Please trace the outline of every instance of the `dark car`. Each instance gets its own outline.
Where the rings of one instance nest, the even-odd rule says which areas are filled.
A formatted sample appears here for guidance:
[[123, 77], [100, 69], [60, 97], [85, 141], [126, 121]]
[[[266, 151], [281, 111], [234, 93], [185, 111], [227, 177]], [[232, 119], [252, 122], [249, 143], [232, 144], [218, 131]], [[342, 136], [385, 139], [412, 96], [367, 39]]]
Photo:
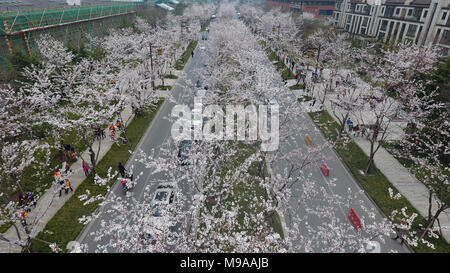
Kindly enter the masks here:
[[181, 165], [188, 165], [190, 164], [189, 157], [190, 151], [192, 146], [192, 142], [189, 140], [182, 140], [179, 145], [178, 156], [181, 162]]
[[202, 87], [203, 83], [203, 80], [202, 79], [198, 79], [196, 83], [196, 87]]
[[199, 88], [205, 88], [203, 89], [208, 90], [208, 86], [204, 85], [204, 83], [203, 79], [198, 79], [196, 83], [196, 87]]

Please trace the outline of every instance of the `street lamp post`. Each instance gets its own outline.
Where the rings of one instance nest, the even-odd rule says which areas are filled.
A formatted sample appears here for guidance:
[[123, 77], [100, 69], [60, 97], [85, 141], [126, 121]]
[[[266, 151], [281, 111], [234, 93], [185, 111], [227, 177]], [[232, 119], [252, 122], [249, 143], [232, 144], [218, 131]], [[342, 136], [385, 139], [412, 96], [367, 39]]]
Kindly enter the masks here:
[[150, 56], [151, 73], [151, 80], [152, 90], [155, 90], [154, 73], [153, 59], [152, 52], [152, 42], [149, 42]]

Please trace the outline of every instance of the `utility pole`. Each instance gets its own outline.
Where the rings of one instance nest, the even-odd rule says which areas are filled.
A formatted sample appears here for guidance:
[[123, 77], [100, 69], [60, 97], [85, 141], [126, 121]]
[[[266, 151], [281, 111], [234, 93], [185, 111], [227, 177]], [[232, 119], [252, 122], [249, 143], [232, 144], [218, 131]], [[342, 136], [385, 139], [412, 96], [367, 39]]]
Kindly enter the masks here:
[[278, 42], [280, 38], [280, 24], [279, 22], [278, 29]]
[[151, 72], [151, 81], [152, 89], [155, 90], [154, 75], [153, 65], [152, 48], [152, 44], [151, 42], [149, 43], [150, 47], [150, 56]]

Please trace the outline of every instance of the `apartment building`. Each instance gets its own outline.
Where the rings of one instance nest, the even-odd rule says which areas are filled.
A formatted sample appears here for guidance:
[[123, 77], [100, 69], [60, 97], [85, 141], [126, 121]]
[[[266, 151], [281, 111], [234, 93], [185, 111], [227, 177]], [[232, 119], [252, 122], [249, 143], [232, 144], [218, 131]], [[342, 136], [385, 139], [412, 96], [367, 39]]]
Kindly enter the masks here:
[[334, 24], [339, 28], [343, 29], [351, 34], [369, 38], [370, 37], [384, 40], [385, 42], [394, 43], [407, 40], [420, 45], [424, 45], [432, 43], [441, 46], [449, 53], [450, 47], [450, 0], [357, 0], [337, 0], [333, 20]]
[[317, 18], [332, 17], [335, 6], [336, 0], [273, 0], [271, 1], [266, 1], [266, 6], [271, 8], [275, 8], [280, 7], [285, 11], [299, 12], [300, 13], [307, 12], [313, 14]]

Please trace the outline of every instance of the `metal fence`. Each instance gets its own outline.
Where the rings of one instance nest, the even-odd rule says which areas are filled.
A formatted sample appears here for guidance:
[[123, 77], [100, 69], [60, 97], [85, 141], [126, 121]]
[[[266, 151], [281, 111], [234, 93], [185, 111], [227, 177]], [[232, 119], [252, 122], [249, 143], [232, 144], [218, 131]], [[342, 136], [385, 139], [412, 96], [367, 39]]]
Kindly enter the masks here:
[[105, 34], [107, 28], [119, 26], [122, 23], [124, 16], [134, 15], [139, 4], [137, 3], [117, 3], [104, 5], [90, 6], [69, 7], [57, 9], [33, 10], [0, 13], [0, 70], [6, 71], [7, 67], [7, 57], [15, 47], [30, 54], [36, 51], [36, 40], [42, 33], [49, 33], [57, 39], [72, 44], [77, 45], [86, 40], [86, 35], [89, 34], [96, 36]]

